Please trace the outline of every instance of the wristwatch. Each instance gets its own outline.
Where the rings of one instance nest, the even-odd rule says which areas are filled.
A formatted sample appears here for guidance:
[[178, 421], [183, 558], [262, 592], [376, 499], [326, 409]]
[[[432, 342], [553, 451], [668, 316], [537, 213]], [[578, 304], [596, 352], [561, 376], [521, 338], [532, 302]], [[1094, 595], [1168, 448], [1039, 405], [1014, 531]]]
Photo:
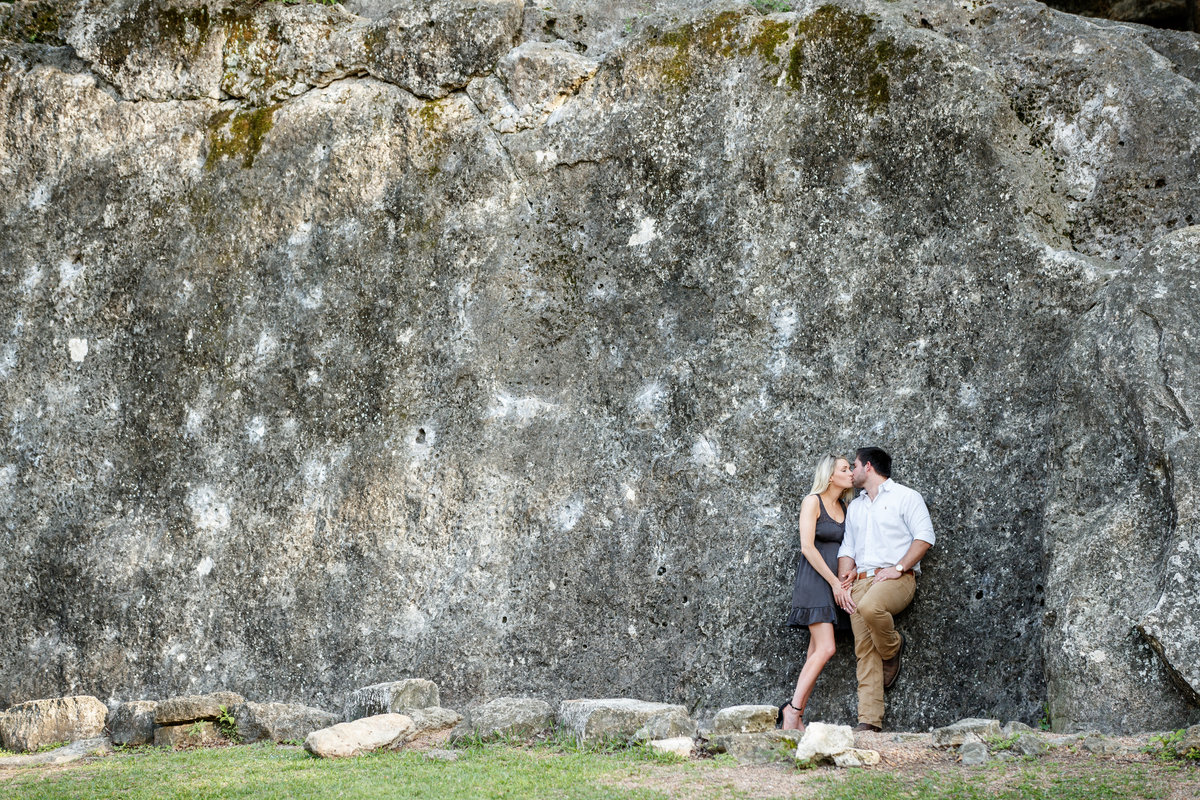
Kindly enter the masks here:
[[905, 568], [902, 563], [898, 563], [894, 565], [894, 569], [895, 569], [901, 574], [905, 573]]

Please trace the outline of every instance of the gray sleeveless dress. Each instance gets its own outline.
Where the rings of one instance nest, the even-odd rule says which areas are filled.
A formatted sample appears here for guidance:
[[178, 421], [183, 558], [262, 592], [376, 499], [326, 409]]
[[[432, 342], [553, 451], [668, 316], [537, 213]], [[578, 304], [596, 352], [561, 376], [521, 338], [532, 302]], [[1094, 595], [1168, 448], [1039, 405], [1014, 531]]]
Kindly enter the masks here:
[[[792, 608], [786, 624], [793, 627], [805, 627], [817, 623], [832, 623], [839, 629], [848, 628], [848, 617], [836, 604], [830, 587], [801, 553], [797, 566], [792, 595]], [[843, 505], [843, 522], [837, 522], [828, 514], [818, 494], [819, 513], [815, 526], [815, 545], [832, 573], [837, 574], [837, 554], [844, 535], [845, 525], [845, 509]]]

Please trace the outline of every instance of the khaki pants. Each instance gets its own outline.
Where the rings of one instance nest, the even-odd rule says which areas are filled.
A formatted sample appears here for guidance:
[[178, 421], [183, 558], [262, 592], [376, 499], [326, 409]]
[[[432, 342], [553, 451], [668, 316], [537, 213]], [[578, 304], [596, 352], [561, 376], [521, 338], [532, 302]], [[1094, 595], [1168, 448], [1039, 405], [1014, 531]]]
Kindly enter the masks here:
[[857, 659], [858, 721], [881, 727], [885, 709], [882, 661], [895, 656], [900, 646], [900, 636], [894, 629], [893, 616], [911, 604], [915, 591], [915, 578], [909, 571], [897, 579], [874, 583], [872, 577], [856, 581], [851, 588], [851, 595], [858, 609], [850, 617], [855, 640], [855, 652]]

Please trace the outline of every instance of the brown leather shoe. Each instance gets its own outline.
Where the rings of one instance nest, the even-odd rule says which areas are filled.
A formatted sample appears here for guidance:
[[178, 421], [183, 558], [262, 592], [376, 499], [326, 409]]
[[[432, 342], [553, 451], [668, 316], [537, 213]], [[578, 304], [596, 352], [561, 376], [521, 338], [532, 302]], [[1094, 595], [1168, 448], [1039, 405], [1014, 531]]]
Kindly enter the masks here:
[[880, 732], [882, 731], [881, 727], [866, 723], [860, 723], [852, 729], [855, 732]]
[[900, 646], [895, 655], [891, 658], [882, 661], [883, 681], [884, 688], [887, 689], [891, 687], [900, 673], [901, 657], [905, 647], [906, 640], [903, 634], [900, 634], [901, 641]]

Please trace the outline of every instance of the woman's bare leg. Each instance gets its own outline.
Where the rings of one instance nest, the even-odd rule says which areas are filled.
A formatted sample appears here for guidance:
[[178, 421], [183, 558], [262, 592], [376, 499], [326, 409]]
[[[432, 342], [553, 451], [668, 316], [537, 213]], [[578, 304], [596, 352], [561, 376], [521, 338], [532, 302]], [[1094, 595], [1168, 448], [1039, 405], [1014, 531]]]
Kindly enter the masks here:
[[809, 626], [810, 640], [805, 662], [797, 682], [791, 703], [796, 708], [784, 707], [783, 729], [803, 730], [802, 712], [811, 696], [817, 680], [824, 667], [835, 651], [834, 629], [832, 623], [817, 623]]

